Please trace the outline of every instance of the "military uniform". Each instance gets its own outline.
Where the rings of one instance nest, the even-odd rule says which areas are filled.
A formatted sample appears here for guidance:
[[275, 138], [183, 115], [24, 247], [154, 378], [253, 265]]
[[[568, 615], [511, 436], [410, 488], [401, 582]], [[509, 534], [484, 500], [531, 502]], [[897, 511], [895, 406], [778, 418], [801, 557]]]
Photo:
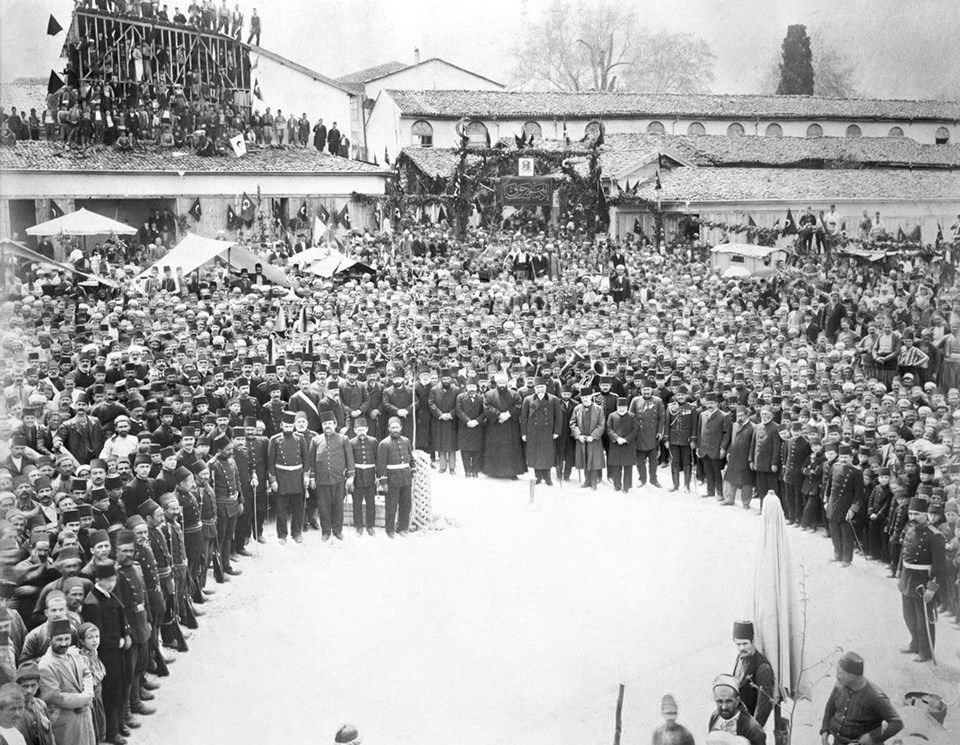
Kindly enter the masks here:
[[680, 473], [682, 468], [684, 479], [684, 488], [689, 490], [690, 486], [692, 466], [692, 452], [695, 439], [695, 428], [697, 421], [697, 411], [690, 403], [686, 402], [681, 405], [676, 402], [672, 402], [667, 408], [665, 430], [670, 455], [671, 473], [674, 490], [678, 489], [680, 485]]
[[133, 677], [130, 689], [130, 708], [136, 710], [140, 704], [140, 692], [143, 676], [146, 671], [149, 659], [151, 629], [147, 606], [147, 591], [142, 568], [136, 561], [131, 561], [127, 564], [117, 564], [117, 582], [115, 593], [125, 608], [132, 645], [129, 652], [133, 665]]
[[845, 518], [849, 510], [856, 514], [863, 508], [864, 492], [862, 472], [854, 466], [834, 463], [828, 483], [825, 504], [825, 510], [834, 550], [835, 560], [848, 564], [852, 562], [855, 539], [852, 524]]
[[349, 440], [345, 435], [335, 432], [329, 435], [322, 433], [313, 438], [310, 447], [308, 464], [311, 478], [315, 485], [318, 500], [320, 524], [323, 536], [328, 537], [332, 533], [338, 538], [342, 537], [343, 517], [343, 504], [346, 494], [346, 481], [354, 477], [353, 450]]
[[309, 461], [308, 445], [303, 437], [295, 433], [279, 433], [270, 438], [268, 446], [268, 471], [271, 479], [276, 483], [277, 501], [277, 536], [284, 540], [287, 535], [287, 516], [290, 515], [290, 528], [294, 539], [301, 537], [304, 509], [305, 488], [304, 483], [304, 475], [306, 466]]
[[353, 507], [353, 524], [356, 529], [360, 530], [366, 527], [368, 531], [372, 531], [375, 524], [375, 515], [376, 472], [378, 441], [369, 435], [358, 435], [350, 441], [354, 463], [354, 478], [352, 499]]
[[389, 435], [378, 443], [377, 460], [377, 476], [386, 483], [387, 490], [385, 504], [385, 528], [388, 535], [392, 537], [395, 530], [404, 533], [408, 530], [412, 505], [412, 450], [410, 440], [402, 435], [397, 436]]
[[635, 421], [636, 438], [635, 436], [636, 463], [640, 485], [645, 485], [648, 481], [655, 486], [659, 487], [657, 472], [660, 439], [663, 434], [666, 421], [666, 412], [662, 399], [654, 395], [648, 400], [639, 395], [630, 402], [629, 412]]
[[788, 522], [800, 523], [802, 517], [805, 499], [801, 490], [803, 480], [802, 467], [811, 451], [809, 442], [805, 436], [799, 434], [785, 442], [783, 449], [783, 466], [781, 473], [783, 480], [783, 504]]
[[217, 507], [217, 539], [221, 564], [225, 573], [229, 574], [233, 572], [230, 566], [230, 556], [233, 552], [233, 540], [238, 516], [242, 508], [240, 480], [240, 474], [233, 456], [217, 457], [210, 466], [211, 479]]
[[946, 566], [943, 535], [924, 524], [910, 522], [905, 529], [900, 557], [900, 575], [898, 587], [902, 597], [903, 617], [911, 638], [909, 650], [919, 652], [921, 660], [930, 658], [936, 641], [934, 620], [938, 601], [936, 597], [926, 603], [923, 592], [928, 589], [937, 591], [945, 577]]

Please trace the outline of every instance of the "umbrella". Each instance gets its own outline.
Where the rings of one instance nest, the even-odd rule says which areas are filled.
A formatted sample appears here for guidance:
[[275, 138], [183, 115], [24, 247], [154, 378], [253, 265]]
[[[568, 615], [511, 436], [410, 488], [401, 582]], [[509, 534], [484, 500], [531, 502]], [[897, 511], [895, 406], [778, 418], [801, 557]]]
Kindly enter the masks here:
[[723, 272], [722, 277], [725, 278], [745, 278], [751, 276], [751, 272], [743, 266], [731, 265]]
[[135, 234], [137, 229], [82, 208], [74, 212], [58, 217], [26, 229], [26, 233], [33, 236], [55, 236], [63, 234], [75, 236], [107, 235], [112, 234]]
[[763, 528], [755, 564], [754, 587], [754, 623], [757, 646], [770, 662], [774, 672], [776, 697], [781, 700], [786, 697], [797, 698], [800, 694], [803, 634], [798, 584], [795, 577], [783, 512], [779, 498], [770, 492], [763, 500], [762, 513]]

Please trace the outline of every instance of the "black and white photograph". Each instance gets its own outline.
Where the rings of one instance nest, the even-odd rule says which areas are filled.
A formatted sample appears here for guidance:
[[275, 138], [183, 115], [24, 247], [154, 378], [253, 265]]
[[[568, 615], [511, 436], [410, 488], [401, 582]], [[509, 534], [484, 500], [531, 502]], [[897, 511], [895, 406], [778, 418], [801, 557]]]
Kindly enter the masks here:
[[960, 735], [960, 7], [957, 0], [223, 0], [0, 0], [0, 745], [957, 745]]

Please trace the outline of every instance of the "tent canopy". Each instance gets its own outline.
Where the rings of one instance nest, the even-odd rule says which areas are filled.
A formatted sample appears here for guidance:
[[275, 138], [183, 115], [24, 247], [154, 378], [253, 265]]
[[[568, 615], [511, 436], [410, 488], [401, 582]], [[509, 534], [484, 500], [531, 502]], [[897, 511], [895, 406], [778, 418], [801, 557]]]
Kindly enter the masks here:
[[72, 265], [56, 261], [45, 256], [16, 241], [6, 239], [0, 239], [0, 254], [9, 253], [34, 263], [51, 266], [68, 273], [80, 276], [115, 289], [121, 286], [113, 281], [95, 274], [90, 274], [79, 271]]
[[165, 267], [170, 267], [175, 275], [180, 268], [185, 275], [215, 259], [219, 258], [236, 270], [246, 269], [253, 274], [256, 264], [261, 264], [264, 277], [273, 283], [289, 288], [293, 284], [280, 269], [266, 262], [247, 248], [234, 242], [207, 238], [189, 232], [181, 241], [163, 257], [141, 273], [139, 277], [147, 276], [154, 267], [162, 274]]
[[136, 229], [125, 224], [82, 208], [74, 212], [58, 217], [26, 229], [26, 233], [33, 236], [55, 236], [63, 234], [77, 236], [84, 236], [118, 234], [130, 235], [137, 233]]
[[292, 264], [307, 267], [308, 272], [324, 278], [330, 278], [336, 274], [352, 270], [373, 274], [374, 270], [361, 262], [344, 254], [331, 244], [325, 244], [312, 247], [300, 253], [293, 256], [290, 260]]
[[729, 253], [754, 258], [763, 258], [774, 252], [785, 250], [774, 246], [763, 246], [752, 244], [732, 243], [720, 244], [711, 249], [711, 253], [718, 254]]

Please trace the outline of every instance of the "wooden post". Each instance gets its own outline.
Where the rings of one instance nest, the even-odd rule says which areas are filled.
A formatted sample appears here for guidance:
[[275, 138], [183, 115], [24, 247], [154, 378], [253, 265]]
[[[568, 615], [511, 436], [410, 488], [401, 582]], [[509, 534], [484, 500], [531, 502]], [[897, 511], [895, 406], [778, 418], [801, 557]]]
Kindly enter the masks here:
[[622, 729], [622, 708], [624, 696], [625, 685], [621, 683], [619, 686], [619, 690], [615, 718], [615, 726], [614, 745], [620, 745]]

